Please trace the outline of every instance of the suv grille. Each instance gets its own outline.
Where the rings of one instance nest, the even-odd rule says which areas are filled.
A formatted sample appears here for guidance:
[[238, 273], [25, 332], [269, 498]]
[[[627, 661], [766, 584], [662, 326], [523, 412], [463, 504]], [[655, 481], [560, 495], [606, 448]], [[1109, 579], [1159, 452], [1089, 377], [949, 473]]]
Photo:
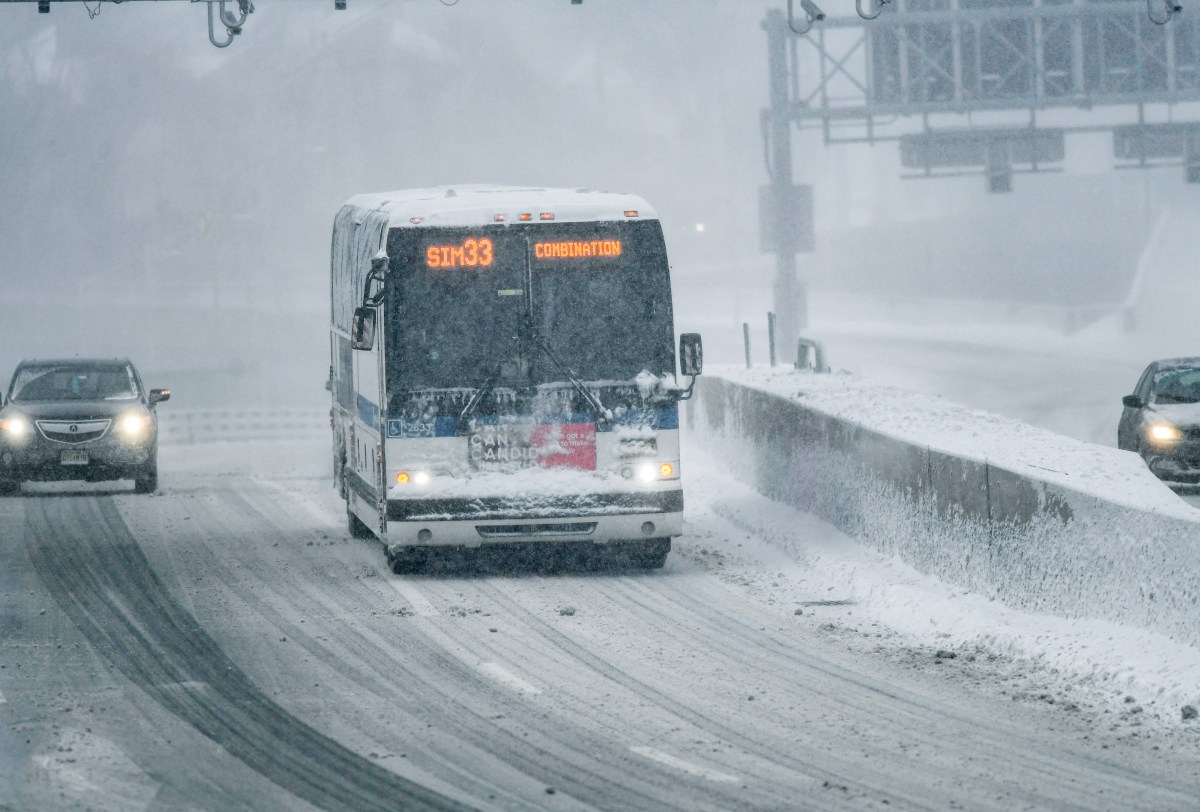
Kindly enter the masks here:
[[98, 439], [103, 436], [111, 425], [111, 419], [101, 419], [99, 420], [71, 421], [53, 421], [43, 420], [35, 421], [38, 429], [46, 439], [56, 442], [78, 444]]

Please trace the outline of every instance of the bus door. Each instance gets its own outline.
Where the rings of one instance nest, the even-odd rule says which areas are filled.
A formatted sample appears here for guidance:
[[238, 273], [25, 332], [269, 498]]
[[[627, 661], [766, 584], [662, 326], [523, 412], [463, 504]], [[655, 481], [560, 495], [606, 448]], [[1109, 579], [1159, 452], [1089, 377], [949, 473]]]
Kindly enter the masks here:
[[348, 451], [348, 463], [351, 473], [347, 484], [354, 513], [383, 540], [386, 534], [386, 515], [385, 448], [383, 427], [386, 423], [384, 385], [385, 332], [384, 328], [385, 308], [375, 307], [371, 327], [365, 327], [356, 320], [355, 329], [356, 350], [353, 354], [354, 376], [353, 432]]

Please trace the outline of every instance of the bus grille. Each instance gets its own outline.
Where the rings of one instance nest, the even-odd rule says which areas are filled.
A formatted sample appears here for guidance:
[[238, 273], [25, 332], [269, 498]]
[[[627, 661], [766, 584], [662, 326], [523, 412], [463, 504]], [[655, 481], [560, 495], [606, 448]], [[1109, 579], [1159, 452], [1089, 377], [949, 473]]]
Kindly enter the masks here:
[[488, 539], [493, 538], [514, 538], [544, 536], [561, 536], [565, 535], [580, 536], [592, 535], [597, 525], [595, 521], [586, 523], [524, 524], [476, 526], [477, 531], [481, 537]]

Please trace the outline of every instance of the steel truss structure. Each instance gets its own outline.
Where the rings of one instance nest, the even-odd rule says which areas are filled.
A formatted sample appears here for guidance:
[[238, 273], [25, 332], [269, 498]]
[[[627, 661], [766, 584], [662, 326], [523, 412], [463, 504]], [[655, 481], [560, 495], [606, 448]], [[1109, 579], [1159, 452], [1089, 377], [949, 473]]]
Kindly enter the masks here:
[[[992, 191], [1006, 191], [1014, 162], [1036, 172], [1063, 158], [1062, 133], [1083, 130], [1114, 130], [1114, 157], [1138, 165], [1183, 160], [1189, 181], [1200, 182], [1200, 126], [1189, 122], [1147, 123], [1146, 105], [1163, 106], [1170, 114], [1176, 104], [1200, 102], [1200, 21], [1177, 13], [1164, 25], [1147, 14], [1147, 4], [1138, 0], [892, 0], [874, 20], [852, 17], [822, 19], [806, 33], [793, 39], [789, 62], [792, 118], [802, 127], [821, 126], [826, 143], [900, 139], [905, 166], [931, 176], [938, 167], [978, 166], [988, 175]], [[1137, 124], [1119, 127], [1090, 118], [1089, 123], [1043, 130], [1038, 127], [1039, 111], [1122, 107], [1137, 110]], [[1024, 121], [1014, 126], [977, 126], [971, 115], [1003, 112], [1024, 114]], [[805, 65], [817, 65], [812, 77], [801, 71], [797, 44], [810, 49]], [[956, 132], [934, 125], [958, 115]], [[920, 116], [919, 135], [913, 123], [898, 120]]]
[[[1034, 110], [1065, 106], [1083, 108], [1117, 104], [1174, 103], [1200, 100], [1200, 23], [1181, 15], [1166, 26], [1151, 23], [1141, 2], [1083, 0], [1034, 4], [973, 0], [895, 0], [895, 11], [870, 22], [857, 17], [824, 20], [819, 27], [802, 38], [817, 51], [819, 67], [817, 79], [796, 106], [798, 118], [842, 119], [934, 113], [956, 113], [1015, 108]], [[859, 29], [853, 40], [835, 45], [832, 30]], [[840, 78], [853, 90], [849, 96], [836, 97], [833, 89]]]

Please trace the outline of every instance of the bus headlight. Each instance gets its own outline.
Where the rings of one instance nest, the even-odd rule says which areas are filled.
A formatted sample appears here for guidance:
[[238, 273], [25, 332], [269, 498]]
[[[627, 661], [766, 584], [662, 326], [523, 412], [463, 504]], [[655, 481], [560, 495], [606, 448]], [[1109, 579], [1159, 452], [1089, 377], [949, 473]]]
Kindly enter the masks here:
[[661, 462], [659, 463], [644, 463], [637, 468], [637, 476], [640, 481], [647, 483], [663, 480], [678, 479], [678, 470], [676, 464], [669, 462]]
[[147, 413], [129, 412], [120, 416], [117, 421], [117, 431], [125, 440], [139, 440], [144, 438], [147, 434], [151, 425], [151, 418]]
[[6, 438], [16, 440], [21, 439], [28, 435], [31, 431], [31, 426], [28, 420], [20, 415], [13, 415], [13, 416], [0, 420], [0, 430]]

